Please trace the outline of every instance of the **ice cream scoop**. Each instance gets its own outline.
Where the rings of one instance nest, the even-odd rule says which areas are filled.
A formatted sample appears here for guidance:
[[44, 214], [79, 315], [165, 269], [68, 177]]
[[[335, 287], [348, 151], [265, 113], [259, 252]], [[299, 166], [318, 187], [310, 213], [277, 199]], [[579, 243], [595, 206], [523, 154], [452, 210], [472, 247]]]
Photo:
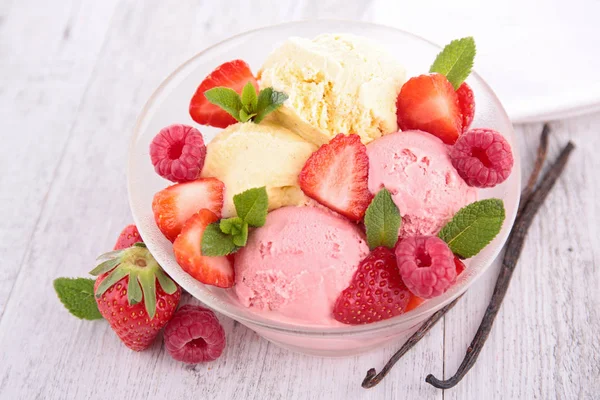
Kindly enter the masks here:
[[316, 150], [316, 146], [306, 141], [287, 129], [262, 123], [260, 125], [248, 122], [232, 125], [218, 134], [207, 146], [207, 154], [201, 177], [216, 177], [225, 184], [224, 201], [222, 216], [226, 218], [236, 215], [232, 197], [248, 189], [265, 186], [269, 197], [269, 210], [288, 205], [303, 205], [308, 200], [299, 187], [298, 176], [306, 160]]
[[448, 147], [438, 138], [428, 133], [420, 131], [404, 131], [387, 135], [367, 145], [367, 153], [369, 157], [369, 190], [376, 194], [383, 186], [391, 192], [393, 201], [399, 209], [402, 219], [401, 236], [426, 235], [436, 234], [452, 217], [461, 208], [477, 199], [477, 191], [467, 185], [452, 165], [449, 155]]
[[258, 74], [261, 87], [272, 87], [276, 90], [285, 92], [289, 97], [283, 106], [269, 117], [317, 145], [325, 144], [338, 133], [358, 134], [365, 144], [383, 135], [397, 130], [396, 111], [396, 98], [405, 80], [405, 70], [395, 59], [377, 44], [364, 38], [346, 34], [324, 34], [313, 39], [291, 38], [286, 41], [268, 57]]
[[338, 324], [332, 316], [333, 306], [338, 296], [348, 285], [361, 260], [367, 255], [369, 250], [362, 233], [356, 225], [329, 211], [315, 207], [284, 207], [269, 213], [264, 226], [255, 230], [250, 234], [247, 245], [235, 254], [235, 265], [236, 283], [234, 288], [240, 302], [245, 306], [256, 310], [269, 312], [269, 317], [310, 324]]

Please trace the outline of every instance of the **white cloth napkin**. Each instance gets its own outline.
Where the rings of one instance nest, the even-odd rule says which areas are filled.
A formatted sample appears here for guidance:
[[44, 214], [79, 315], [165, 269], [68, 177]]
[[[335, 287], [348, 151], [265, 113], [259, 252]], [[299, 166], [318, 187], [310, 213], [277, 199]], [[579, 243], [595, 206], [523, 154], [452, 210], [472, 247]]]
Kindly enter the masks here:
[[392, 0], [375, 0], [370, 9], [372, 21], [410, 31], [442, 45], [455, 38], [474, 35], [478, 50], [474, 67], [497, 93], [513, 122], [527, 122], [561, 118], [600, 110], [600, 0], [507, 0], [500, 1], [466, 0], [441, 1], [429, 0], [410, 1]]

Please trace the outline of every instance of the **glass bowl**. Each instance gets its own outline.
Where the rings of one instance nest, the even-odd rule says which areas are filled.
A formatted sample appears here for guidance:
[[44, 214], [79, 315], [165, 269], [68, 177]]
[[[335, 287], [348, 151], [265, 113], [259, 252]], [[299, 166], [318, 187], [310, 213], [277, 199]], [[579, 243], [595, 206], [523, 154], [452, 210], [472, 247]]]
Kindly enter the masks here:
[[[302, 353], [325, 356], [346, 356], [369, 350], [391, 340], [403, 341], [428, 317], [466, 291], [485, 271], [498, 255], [510, 232], [517, 212], [520, 190], [520, 161], [513, 128], [504, 109], [490, 87], [475, 72], [467, 79], [474, 92], [477, 106], [473, 127], [488, 127], [501, 132], [512, 145], [515, 161], [513, 172], [506, 182], [493, 188], [479, 191], [480, 198], [496, 197], [503, 200], [506, 208], [506, 220], [500, 233], [480, 254], [470, 260], [469, 267], [449, 291], [398, 317], [367, 325], [326, 327], [306, 326], [272, 320], [241, 305], [230, 291], [202, 284], [184, 272], [174, 259], [171, 243], [161, 234], [154, 221], [151, 205], [154, 194], [170, 184], [154, 172], [149, 155], [149, 144], [159, 129], [174, 123], [196, 125], [188, 114], [189, 101], [201, 80], [217, 66], [226, 61], [239, 58], [247, 61], [255, 73], [271, 51], [289, 36], [313, 37], [323, 33], [349, 33], [364, 36], [381, 44], [405, 66], [409, 77], [427, 72], [440, 47], [420, 37], [394, 28], [354, 21], [309, 21], [289, 23], [259, 29], [232, 37], [203, 51], [183, 64], [162, 83], [147, 102], [136, 124], [129, 153], [128, 172], [129, 201], [135, 222], [147, 246], [166, 272], [188, 292], [214, 310], [238, 321], [277, 345]], [[208, 143], [219, 129], [199, 127]]]

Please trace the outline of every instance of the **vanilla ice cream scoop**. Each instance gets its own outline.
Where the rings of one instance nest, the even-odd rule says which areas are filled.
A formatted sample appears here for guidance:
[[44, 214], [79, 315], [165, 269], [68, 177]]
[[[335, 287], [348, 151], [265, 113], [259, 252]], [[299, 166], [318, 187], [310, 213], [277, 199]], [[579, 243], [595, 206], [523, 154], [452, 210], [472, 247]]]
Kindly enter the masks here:
[[298, 175], [309, 156], [316, 150], [316, 146], [306, 141], [299, 136], [282, 127], [247, 122], [233, 125], [220, 132], [207, 146], [207, 154], [201, 177], [215, 177], [225, 184], [224, 203], [222, 215], [225, 219], [236, 215], [232, 197], [248, 189], [266, 186], [270, 210], [289, 205], [305, 205], [308, 199], [299, 187]]
[[396, 110], [396, 98], [406, 78], [405, 70], [398, 62], [375, 43], [361, 37], [344, 34], [324, 34], [313, 39], [291, 38], [285, 42], [268, 57], [258, 74], [261, 88], [272, 87], [276, 90], [285, 92], [289, 98], [282, 107], [270, 115], [271, 119], [298, 134], [314, 144], [321, 145], [328, 142], [338, 133], [358, 134], [365, 144], [385, 134], [397, 131]]

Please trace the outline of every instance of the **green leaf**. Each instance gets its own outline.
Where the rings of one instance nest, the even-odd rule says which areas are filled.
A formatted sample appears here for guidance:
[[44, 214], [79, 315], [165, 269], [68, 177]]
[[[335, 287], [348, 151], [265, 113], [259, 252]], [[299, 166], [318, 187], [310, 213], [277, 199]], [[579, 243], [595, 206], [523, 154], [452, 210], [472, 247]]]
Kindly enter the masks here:
[[366, 229], [367, 241], [371, 249], [381, 246], [383, 246], [393, 249], [398, 239], [398, 235], [401, 224], [401, 218], [399, 210], [393, 201], [390, 193], [387, 189], [383, 188], [376, 195], [367, 209], [365, 215], [364, 221]]
[[239, 94], [232, 89], [224, 87], [216, 87], [206, 91], [204, 94], [207, 99], [210, 103], [214, 104], [220, 107], [235, 118], [236, 120], [240, 121], [240, 110], [242, 110], [242, 102], [240, 98]]
[[256, 113], [252, 113], [248, 114], [243, 108], [241, 111], [240, 109], [240, 122], [246, 122], [252, 118], [256, 115]]
[[120, 263], [120, 259], [118, 258], [114, 258], [116, 259], [110, 259], [105, 261], [101, 263], [91, 271], [89, 273], [93, 276], [98, 276], [109, 271], [113, 269]]
[[80, 319], [95, 320], [103, 318], [98, 309], [96, 301], [94, 297], [94, 280], [85, 278], [58, 278], [54, 280], [53, 285], [59, 299], [70, 313]]
[[232, 236], [226, 234], [221, 231], [219, 222], [208, 225], [203, 234], [201, 246], [201, 251], [204, 256], [222, 256], [230, 254], [236, 251], [238, 248], [233, 242]]
[[129, 276], [128, 287], [127, 292], [129, 305], [138, 304], [142, 299], [142, 290], [139, 282], [137, 273], [131, 272]]
[[243, 87], [241, 98], [242, 104], [245, 110], [249, 113], [254, 113], [257, 108], [258, 99], [255, 87], [250, 81]]
[[266, 221], [266, 217], [268, 209], [268, 196], [266, 191], [266, 187], [260, 187], [247, 190], [234, 196], [233, 201], [239, 218], [246, 222], [250, 225], [255, 227], [259, 227], [264, 225]]
[[244, 222], [239, 230], [239, 232], [234, 235], [233, 238], [233, 242], [236, 246], [241, 247], [245, 246], [247, 242], [249, 226], [247, 222]]
[[158, 269], [155, 273], [156, 276], [163, 291], [168, 294], [172, 294], [176, 292], [177, 290], [177, 286], [171, 278], [166, 275], [162, 269]]
[[269, 87], [261, 90], [258, 96], [258, 101], [256, 111], [256, 115], [252, 122], [259, 123], [270, 113], [274, 111], [282, 105], [288, 98], [287, 94], [273, 90], [273, 88]]
[[473, 37], [466, 37], [461, 39], [455, 40], [448, 44], [444, 48], [437, 56], [430, 69], [430, 73], [439, 73], [446, 76], [453, 85], [456, 91], [471, 72], [476, 52], [476, 47]]
[[232, 217], [234, 218], [222, 219], [220, 222], [220, 228], [222, 232], [227, 234], [231, 234], [232, 230], [233, 227], [236, 226], [241, 227], [243, 223], [243, 220], [239, 217]]
[[96, 298], [100, 298], [103, 293], [119, 281], [124, 277], [128, 275], [129, 273], [128, 269], [120, 265], [107, 276], [100, 284], [97, 288], [95, 295], [96, 295]]
[[155, 273], [150, 272], [148, 273], [139, 273], [139, 280], [143, 294], [145, 308], [150, 318], [153, 319], [155, 315], [156, 311], [156, 278]]
[[450, 222], [445, 225], [439, 233], [438, 236], [448, 244], [453, 253], [463, 258], [470, 258], [477, 254], [494, 239], [501, 229], [505, 216], [505, 210], [502, 200], [498, 199], [487, 199], [472, 203], [458, 211]]

